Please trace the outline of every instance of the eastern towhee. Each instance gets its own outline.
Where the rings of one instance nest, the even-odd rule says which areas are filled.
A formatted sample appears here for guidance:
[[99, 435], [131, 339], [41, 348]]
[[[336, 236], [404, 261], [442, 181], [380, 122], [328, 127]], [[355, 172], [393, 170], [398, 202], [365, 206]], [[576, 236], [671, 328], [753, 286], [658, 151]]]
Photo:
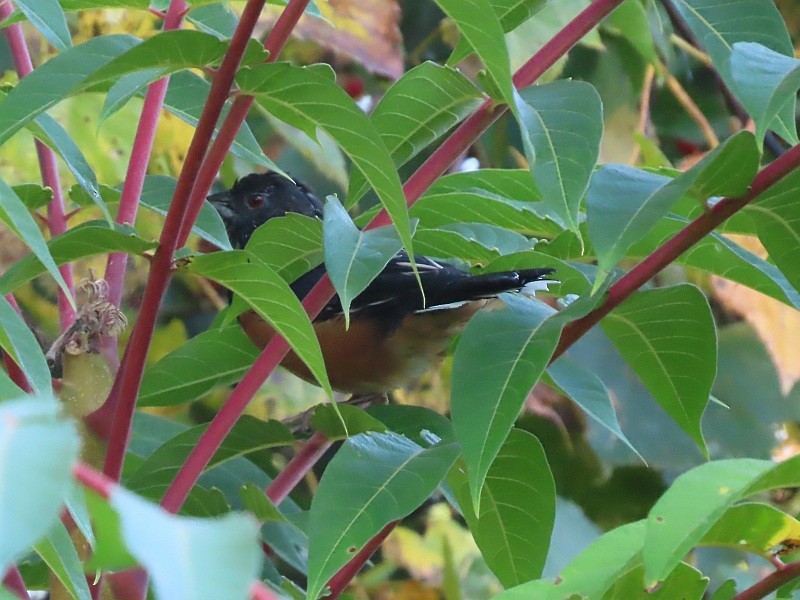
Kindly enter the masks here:
[[[314, 321], [331, 385], [336, 390], [359, 395], [383, 393], [405, 386], [441, 360], [452, 338], [462, 330], [471, 316], [502, 292], [517, 291], [551, 273], [552, 269], [544, 268], [473, 275], [449, 264], [421, 256], [414, 256], [424, 292], [424, 299], [406, 252], [400, 252], [391, 259], [386, 267], [352, 303], [350, 326], [347, 330], [339, 298], [335, 295]], [[251, 174], [237, 181], [231, 189], [207, 197], [224, 221], [232, 246], [243, 249], [257, 227], [270, 219], [291, 212], [322, 219], [323, 203], [305, 184], [295, 183], [276, 172]], [[261, 349], [274, 337], [274, 330], [251, 310], [238, 317], [246, 334]], [[292, 289], [301, 299], [325, 273], [324, 263], [290, 284]], [[281, 364], [297, 376], [309, 381], [314, 380], [305, 364], [290, 350]]]

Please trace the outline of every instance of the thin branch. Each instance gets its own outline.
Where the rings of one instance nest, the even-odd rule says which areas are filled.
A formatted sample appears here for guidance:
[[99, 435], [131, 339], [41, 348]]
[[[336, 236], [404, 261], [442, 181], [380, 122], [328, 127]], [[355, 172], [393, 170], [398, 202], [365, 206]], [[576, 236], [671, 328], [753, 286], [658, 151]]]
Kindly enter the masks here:
[[800, 560], [783, 566], [755, 584], [735, 596], [732, 600], [758, 600], [764, 598], [772, 592], [777, 590], [782, 586], [800, 577]]
[[[64, 210], [65, 206], [58, 171], [55, 153], [38, 139], [35, 143], [43, 184], [53, 190], [53, 196], [47, 210], [47, 225], [52, 238], [65, 232], [67, 228], [67, 221]], [[20, 80], [33, 71], [33, 66], [28, 48], [20, 24], [9, 25], [5, 30], [14, 65]], [[63, 332], [74, 322], [75, 311], [63, 290], [58, 289], [58, 297], [60, 328]], [[74, 297], [73, 271], [71, 264], [65, 264], [58, 268], [72, 297]], [[12, 0], [0, 0], [0, 19], [5, 19], [13, 13]]]
[[393, 521], [388, 524], [374, 537], [343, 567], [334, 575], [328, 583], [331, 593], [325, 600], [335, 600], [359, 572], [366, 562], [377, 550], [399, 523], [399, 521]]
[[2, 580], [3, 586], [13, 593], [22, 600], [30, 600], [26, 585], [17, 566], [13, 564], [6, 572], [6, 573]]
[[668, 70], [663, 64], [658, 63], [658, 70], [660, 75], [664, 78], [668, 88], [679, 103], [686, 111], [701, 131], [710, 149], [712, 149], [719, 145], [719, 139], [708, 120], [692, 98], [679, 82]]
[[[640, 100], [639, 111], [639, 118], [636, 130], [642, 137], [647, 137], [648, 124], [650, 120], [650, 108], [654, 77], [655, 75], [655, 68], [652, 64], [648, 64], [645, 71], [642, 86], [642, 96]], [[641, 155], [641, 144], [637, 143], [629, 159], [629, 164], [635, 164]]]
[[178, 236], [198, 169], [212, 136], [237, 70], [265, 0], [248, 0], [221, 65], [212, 82], [210, 91], [184, 162], [153, 260], [142, 300], [142, 308], [134, 326], [114, 387], [116, 394], [108, 398], [115, 411], [104, 468], [104, 472], [118, 481], [120, 475], [146, 358], [155, 326], [158, 309], [171, 276], [170, 270], [178, 241]]

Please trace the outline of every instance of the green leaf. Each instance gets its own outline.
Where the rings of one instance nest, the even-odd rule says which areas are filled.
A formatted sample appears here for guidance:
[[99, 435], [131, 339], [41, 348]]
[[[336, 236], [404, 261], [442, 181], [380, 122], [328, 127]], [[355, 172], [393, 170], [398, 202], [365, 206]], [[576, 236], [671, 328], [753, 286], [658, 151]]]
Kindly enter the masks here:
[[0, 370], [0, 402], [14, 398], [22, 397], [24, 393], [11, 379], [5, 370]]
[[24, 320], [4, 297], [0, 297], [0, 346], [14, 361], [23, 371], [34, 393], [44, 394], [52, 392], [52, 388], [50, 371], [38, 341]]
[[65, 98], [86, 88], [87, 77], [110, 61], [138, 43], [136, 38], [126, 35], [109, 35], [94, 38], [84, 43], [64, 51], [37, 68], [17, 84], [0, 103], [0, 143], [4, 142], [12, 135], [36, 117]]
[[575, 597], [588, 598], [601, 598], [629, 568], [630, 563], [635, 560], [641, 551], [645, 536], [645, 521], [637, 521], [617, 528], [603, 535], [585, 549], [561, 572], [556, 580], [538, 580], [515, 587], [495, 596], [495, 600], [561, 600]]
[[731, 72], [738, 97], [747, 111], [753, 119], [756, 127], [756, 136], [760, 148], [763, 143], [764, 136], [769, 128], [779, 128], [773, 121], [782, 113], [787, 114], [787, 104], [793, 113], [796, 94], [800, 84], [800, 61], [791, 56], [778, 53], [760, 44], [741, 42], [734, 44], [730, 60]]
[[[428, 61], [407, 72], [389, 88], [371, 113], [370, 118], [392, 157], [395, 166], [400, 167], [473, 112], [482, 103], [482, 94], [467, 78], [458, 71]], [[354, 171], [351, 177], [346, 205], [351, 206], [369, 189], [361, 171]]]
[[603, 129], [603, 111], [600, 96], [592, 85], [578, 81], [565, 80], [543, 85], [531, 86], [520, 92], [517, 100], [522, 138], [531, 171], [544, 200], [544, 206], [558, 216], [570, 230], [577, 233], [579, 206], [598, 158]]
[[258, 577], [261, 563], [261, 550], [258, 543], [258, 528], [253, 516], [233, 513], [217, 519], [203, 519], [174, 516], [155, 505], [145, 501], [119, 487], [113, 492], [110, 503], [120, 515], [124, 540], [131, 553], [145, 567], [152, 578], [157, 599], [167, 599], [191, 597], [197, 600], [216, 600], [220, 598], [249, 598], [249, 588]]
[[708, 454], [701, 428], [701, 421], [716, 373], [717, 361], [717, 342], [714, 321], [708, 302], [700, 290], [691, 285], [684, 284], [666, 288], [659, 288], [637, 292], [600, 322], [605, 332], [654, 397], [675, 422], [696, 442], [703, 452]]
[[467, 189], [458, 191], [436, 192], [432, 190], [413, 205], [409, 212], [410, 217], [420, 219], [420, 224], [426, 228], [432, 228], [459, 223], [483, 223], [515, 231], [524, 235], [551, 237], [562, 231], [562, 227], [554, 222], [541, 202], [530, 202], [514, 200], [499, 196], [491, 192], [478, 189]]
[[239, 381], [260, 353], [237, 324], [218, 329], [211, 329], [194, 337], [147, 368], [143, 376], [138, 402], [138, 406], [172, 406], [195, 400], [219, 385], [229, 385]]
[[786, 277], [796, 290], [800, 290], [800, 266], [796, 262], [800, 257], [800, 227], [797, 223], [800, 219], [800, 210], [794, 200], [800, 185], [800, 171], [795, 170], [784, 177], [756, 198], [747, 208], [747, 212], [755, 223], [759, 238], [769, 253], [770, 258]]
[[[548, 4], [547, 0], [491, 0], [490, 2], [500, 22], [503, 31], [507, 33], [534, 16]], [[454, 66], [473, 52], [465, 38], [460, 37], [447, 63]]]
[[273, 270], [244, 251], [237, 250], [196, 256], [188, 267], [191, 272], [208, 278], [225, 286], [246, 302], [282, 336], [307, 366], [320, 385], [331, 396], [332, 392], [327, 376], [320, 346], [310, 321], [300, 302], [284, 280]]
[[311, 425], [315, 431], [321, 432], [330, 440], [345, 439], [352, 436], [373, 431], [386, 432], [386, 426], [377, 419], [358, 407], [347, 404], [340, 404], [335, 407], [331, 404], [320, 404], [315, 409], [311, 421]]
[[489, 0], [435, 0], [438, 5], [455, 23], [461, 33], [481, 60], [493, 84], [498, 90], [500, 97], [495, 98], [513, 107], [514, 103], [513, 89], [508, 51], [505, 42], [502, 25]]
[[415, 234], [415, 245], [418, 252], [424, 255], [440, 258], [456, 258], [470, 263], [474, 266], [485, 266], [500, 255], [532, 249], [536, 242], [520, 234], [495, 226], [478, 223], [455, 223], [450, 225], [443, 225], [439, 228], [418, 230]]
[[640, 55], [649, 63], [655, 63], [658, 58], [655, 47], [645, 8], [639, 0], [625, 0], [609, 15], [604, 23], [606, 27], [616, 29], [619, 34], [626, 38]]
[[200, 68], [219, 62], [227, 49], [227, 45], [210, 34], [189, 30], [172, 30], [160, 32], [143, 41], [94, 71], [86, 80], [84, 85], [89, 86], [108, 81], [117, 81], [121, 76], [136, 72], [147, 71], [151, 73], [154, 80], [178, 71], [191, 68]]
[[46, 537], [38, 542], [33, 548], [42, 558], [72, 597], [77, 600], [91, 600], [91, 595], [81, 561], [65, 526], [60, 522], [56, 522]]
[[[737, 85], [732, 71], [731, 56], [734, 44], [738, 42], [756, 42], [764, 45], [776, 52], [788, 56], [794, 56], [792, 44], [782, 17], [773, 1], [769, 0], [729, 0], [721, 4], [715, 0], [676, 0], [675, 6], [701, 45], [712, 59], [714, 66], [730, 89], [737, 91]], [[782, 106], [777, 116], [769, 126], [775, 129], [776, 133], [794, 144], [798, 142], [794, 117], [794, 104]]]
[[71, 38], [64, 13], [61, 6], [57, 0], [19, 0], [15, 3], [19, 9], [27, 18], [57, 50], [63, 51], [71, 47]]
[[599, 260], [600, 273], [597, 281], [602, 281], [624, 255], [629, 246], [641, 239], [660, 221], [665, 217], [672, 207], [682, 196], [689, 194], [703, 204], [712, 196], [723, 195], [736, 196], [745, 192], [758, 169], [759, 156], [754, 137], [748, 132], [740, 132], [710, 152], [696, 165], [672, 180], [632, 168], [618, 165], [601, 167], [592, 178], [587, 194], [587, 223], [588, 233]]
[[352, 300], [363, 292], [388, 263], [402, 248], [402, 243], [395, 228], [384, 227], [367, 231], [358, 230], [346, 210], [335, 196], [328, 196], [324, 209], [324, 219], [323, 232], [326, 270], [340, 300], [345, 317], [345, 327], [349, 328], [350, 317], [349, 313]]
[[234, 32], [239, 19], [230, 9], [227, 5], [220, 2], [221, 3], [212, 3], [199, 6], [193, 6], [185, 18], [195, 25], [201, 30], [216, 36], [221, 39], [230, 39]]
[[267, 496], [264, 490], [252, 484], [247, 484], [240, 489], [240, 495], [247, 510], [252, 513], [259, 522], [274, 521], [281, 522], [285, 522], [286, 518], [270, 500]]
[[251, 94], [272, 115], [314, 137], [318, 126], [335, 140], [374, 189], [395, 225], [406, 250], [413, 256], [412, 234], [400, 181], [389, 153], [374, 126], [354, 102], [335, 82], [328, 68], [313, 67], [299, 68], [278, 62], [239, 71], [236, 80], [243, 93]]
[[[704, 464], [679, 476], [651, 509], [647, 522], [647, 531], [643, 553], [646, 570], [646, 584], [651, 585], [666, 578], [688, 551], [699, 543], [705, 535], [733, 504], [742, 498], [761, 489], [764, 481], [777, 472], [778, 466], [771, 462], [748, 459], [718, 461]], [[791, 459], [782, 465], [793, 467], [797, 471], [798, 459]]]
[[451, 414], [456, 436], [461, 446], [468, 472], [474, 512], [479, 512], [482, 488], [487, 474], [511, 429], [528, 394], [540, 377], [555, 349], [561, 328], [547, 320], [555, 311], [543, 303], [531, 300], [522, 295], [504, 294], [502, 298], [506, 305], [503, 310], [478, 312], [468, 324], [462, 335], [453, 359]]
[[53, 193], [50, 188], [41, 186], [40, 184], [27, 183], [12, 186], [13, 191], [22, 201], [29, 210], [35, 211], [48, 205], [52, 201]]
[[646, 588], [643, 582], [644, 567], [640, 565], [624, 574], [603, 596], [601, 600], [673, 600], [679, 598], [683, 600], [703, 600], [710, 579], [693, 567], [683, 562], [678, 564], [676, 568], [663, 583], [655, 589]]
[[26, 244], [54, 278], [74, 308], [74, 300], [67, 285], [57, 267], [39, 228], [23, 202], [15, 193], [13, 189], [0, 178], [0, 221], [4, 222], [9, 229]]
[[139, 93], [152, 82], [156, 81], [159, 77], [161, 70], [157, 68], [152, 68], [141, 71], [137, 71], [120, 76], [118, 80], [112, 85], [108, 92], [102, 108], [98, 121], [98, 130], [106, 120], [124, 106], [128, 101]]
[[[112, 228], [105, 221], [92, 221], [77, 225], [48, 243], [49, 250], [55, 263], [60, 265], [87, 256], [115, 251], [124, 252], [131, 254], [141, 254], [156, 247], [157, 243], [146, 241], [139, 237], [135, 230], [128, 226], [114, 224]], [[0, 278], [0, 293], [6, 294], [46, 271], [45, 267], [37, 257], [30, 255], [18, 261], [7, 270]]]
[[699, 544], [705, 546], [725, 546], [760, 555], [768, 559], [775, 555], [776, 550], [794, 547], [800, 538], [800, 521], [770, 505], [758, 503], [745, 503], [730, 507], [703, 537]]
[[60, 511], [72, 484], [71, 469], [78, 456], [80, 441], [74, 424], [59, 417], [60, 405], [51, 397], [44, 396], [5, 401], [0, 406], [0, 509], [0, 571], [4, 572], [11, 563], [26, 552], [36, 542], [45, 535], [58, 520]]
[[404, 517], [417, 508], [436, 488], [446, 475], [459, 451], [454, 443], [423, 448], [406, 438], [392, 433], [371, 433], [358, 435], [348, 439], [327, 466], [313, 499], [309, 513], [308, 530], [316, 533], [310, 537], [307, 599], [316, 600], [332, 575], [355, 555], [367, 542], [389, 523]]
[[[195, 447], [208, 426], [204, 424], [185, 430], [166, 441], [144, 460], [135, 471], [126, 479], [125, 484], [130, 490], [148, 497], [158, 497], [172, 481], [188, 455]], [[266, 449], [290, 445], [295, 441], [289, 429], [278, 421], [265, 421], [246, 415], [237, 421], [204, 470], [204, 472], [241, 456], [255, 453]]]
[[62, 158], [79, 185], [85, 190], [91, 199], [100, 209], [107, 221], [111, 224], [113, 220], [100, 194], [96, 175], [78, 146], [63, 127], [47, 114], [43, 114], [38, 116], [29, 128], [33, 134], [54, 151]]
[[729, 579], [717, 588], [711, 598], [711, 600], [733, 600], [733, 599], [737, 593], [736, 581], [733, 579]]
[[324, 259], [323, 244], [323, 224], [320, 219], [294, 213], [288, 213], [284, 216], [270, 219], [255, 230], [247, 244], [246, 250], [279, 273], [284, 280], [291, 282], [322, 263]]
[[559, 388], [594, 420], [613, 434], [643, 460], [640, 454], [621, 431], [610, 393], [601, 379], [590, 370], [567, 356], [562, 356], [551, 364], [546, 371]]
[[473, 511], [467, 476], [463, 464], [457, 463], [451, 470], [448, 479], [472, 534], [487, 563], [504, 587], [511, 587], [540, 577], [547, 557], [555, 516], [555, 484], [543, 449], [538, 439], [526, 431], [513, 428], [488, 471], [482, 494], [479, 514]]
[[119, 516], [107, 501], [88, 489], [86, 495], [87, 504], [96, 541], [92, 555], [86, 562], [85, 566], [87, 571], [104, 569], [115, 570], [120, 570], [136, 565], [136, 560], [128, 551], [122, 539], [121, 526]]

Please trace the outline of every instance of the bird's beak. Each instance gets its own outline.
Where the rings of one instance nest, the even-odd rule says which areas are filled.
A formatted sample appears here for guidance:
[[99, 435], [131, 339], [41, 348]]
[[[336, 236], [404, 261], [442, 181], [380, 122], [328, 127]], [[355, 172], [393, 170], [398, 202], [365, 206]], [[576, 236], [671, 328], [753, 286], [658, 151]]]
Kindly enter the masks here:
[[222, 219], [226, 224], [230, 224], [236, 218], [236, 214], [232, 206], [232, 197], [228, 190], [220, 193], [213, 194], [208, 196], [207, 199], [220, 215]]

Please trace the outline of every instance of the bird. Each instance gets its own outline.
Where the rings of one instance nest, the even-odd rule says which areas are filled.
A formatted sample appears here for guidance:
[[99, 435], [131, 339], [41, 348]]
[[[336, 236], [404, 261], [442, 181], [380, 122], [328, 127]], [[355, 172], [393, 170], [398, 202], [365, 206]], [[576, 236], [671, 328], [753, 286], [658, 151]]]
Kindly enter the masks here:
[[[420, 279], [415, 276], [409, 255], [402, 250], [396, 254], [365, 290], [352, 301], [348, 329], [339, 297], [335, 295], [313, 321], [331, 386], [334, 390], [358, 396], [379, 395], [407, 387], [443, 359], [453, 338], [463, 330], [471, 317], [478, 311], [486, 308], [501, 293], [522, 291], [528, 286], [543, 287], [545, 277], [555, 271], [549, 267], [481, 274], [473, 274], [448, 263], [417, 255], [413, 256]], [[324, 203], [309, 186], [273, 171], [253, 173], [237, 180], [229, 190], [210, 195], [207, 199], [219, 214], [226, 228], [232, 247], [242, 249], [259, 226], [271, 219], [295, 213], [322, 220]], [[251, 309], [239, 315], [239, 324], [254, 344], [263, 349], [275, 334], [275, 330]], [[291, 283], [291, 288], [301, 300], [325, 273], [325, 265], [321, 264]], [[303, 361], [290, 350], [281, 364], [292, 373], [314, 384], [314, 377]]]

